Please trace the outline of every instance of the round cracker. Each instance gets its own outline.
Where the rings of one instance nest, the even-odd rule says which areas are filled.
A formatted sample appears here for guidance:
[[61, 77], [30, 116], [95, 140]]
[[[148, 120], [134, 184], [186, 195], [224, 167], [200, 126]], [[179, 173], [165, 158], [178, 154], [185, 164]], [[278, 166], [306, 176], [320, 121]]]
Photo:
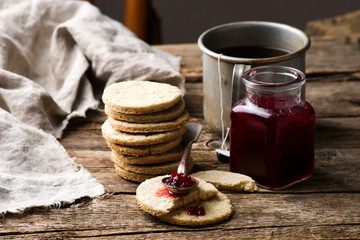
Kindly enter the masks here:
[[163, 132], [159, 133], [139, 134], [126, 133], [118, 130], [114, 129], [107, 119], [101, 127], [103, 136], [106, 140], [116, 144], [124, 145], [129, 146], [135, 146], [152, 145], [160, 143], [168, 142], [177, 138], [181, 137], [185, 132], [185, 126], [171, 131]]
[[209, 171], [202, 171], [192, 174], [192, 176], [200, 178], [206, 181], [215, 185], [219, 190], [240, 191], [245, 191], [252, 192], [257, 191], [257, 187], [255, 181], [250, 177], [242, 174], [230, 172], [229, 171], [211, 170], [207, 170]]
[[[125, 163], [116, 158], [112, 152], [110, 159], [113, 162], [118, 166], [127, 171], [140, 174], [150, 174], [154, 175], [165, 174], [169, 174], [173, 172], [173, 171], [177, 171], [178, 166], [180, 162], [181, 158], [176, 161], [160, 163], [156, 164], [137, 165], [129, 164]], [[188, 160], [188, 171], [192, 171], [191, 170], [193, 166], [193, 160], [191, 156], [190, 156]]]
[[143, 146], [128, 146], [116, 144], [111, 142], [107, 141], [108, 146], [114, 151], [121, 154], [135, 156], [142, 156], [158, 154], [166, 152], [180, 145], [182, 141], [182, 137], [178, 138], [168, 142], [158, 144]]
[[139, 123], [148, 123], [163, 122], [172, 120], [178, 118], [179, 116], [183, 114], [185, 107], [185, 103], [183, 99], [182, 98], [179, 102], [169, 109], [168, 109], [158, 112], [146, 114], [125, 114], [112, 110], [109, 106], [105, 105], [105, 114], [114, 119], [128, 122]]
[[175, 161], [182, 158], [183, 152], [183, 147], [180, 143], [180, 145], [166, 152], [158, 154], [142, 156], [134, 156], [121, 154], [117, 152], [113, 151], [112, 150], [112, 155], [120, 161], [121, 161], [128, 164], [139, 164], [137, 165], [144, 164], [150, 164], [166, 162], [171, 161]]
[[[233, 214], [234, 210], [233, 206], [231, 204], [229, 199], [222, 193], [218, 192], [217, 196], [214, 199], [202, 201], [197, 203], [194, 203], [176, 210], [172, 211], [168, 214], [157, 216], [160, 219], [169, 223], [179, 225], [196, 226], [212, 224], [218, 223], [228, 218]], [[204, 207], [206, 214], [203, 216], [197, 216], [189, 215], [186, 213], [189, 207], [194, 207], [196, 206], [200, 206]]]
[[124, 132], [133, 133], [149, 133], [149, 132], [153, 133], [170, 131], [176, 129], [178, 129], [184, 126], [189, 120], [189, 115], [187, 111], [184, 111], [182, 115], [176, 119], [172, 121], [156, 123], [130, 123], [125, 121], [117, 120], [114, 119], [110, 117], [108, 119], [109, 123], [111, 124], [114, 129]]
[[136, 182], [142, 182], [146, 180], [146, 179], [150, 179], [155, 177], [158, 175], [144, 174], [140, 174], [127, 171], [123, 169], [115, 164], [115, 166], [114, 164], [116, 174], [121, 177], [127, 180], [133, 181]]
[[173, 106], [180, 101], [182, 97], [180, 89], [177, 87], [164, 83], [145, 81], [127, 81], [115, 83], [105, 88], [102, 98], [104, 104], [108, 106], [115, 111], [127, 114], [144, 114], [156, 112], [171, 108]]
[[138, 205], [141, 209], [150, 214], [156, 216], [166, 214], [174, 210], [195, 202], [198, 202], [202, 200], [207, 200], [213, 198], [217, 195], [218, 191], [212, 184], [208, 183], [201, 179], [197, 179], [200, 183], [195, 187], [187, 194], [177, 196], [175, 195], [171, 196], [166, 188], [161, 182], [161, 178], [168, 177], [171, 175], [163, 175], [153, 178], [149, 179], [143, 182], [137, 187], [136, 192], [136, 197]]

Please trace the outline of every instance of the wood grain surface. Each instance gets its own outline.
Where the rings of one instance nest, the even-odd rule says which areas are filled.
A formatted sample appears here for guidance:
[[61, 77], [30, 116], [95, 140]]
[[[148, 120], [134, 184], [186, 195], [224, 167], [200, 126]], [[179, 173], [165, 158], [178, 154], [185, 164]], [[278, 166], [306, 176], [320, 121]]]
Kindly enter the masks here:
[[[61, 141], [71, 156], [76, 157], [76, 162], [90, 171], [93, 177], [106, 187], [108, 194], [101, 198], [90, 199], [82, 198], [71, 204], [65, 204], [59, 208], [34, 208], [27, 210], [22, 214], [6, 214], [0, 218], [0, 239], [195, 239], [329, 239], [360, 239], [360, 50], [359, 44], [360, 28], [352, 23], [358, 20], [360, 12], [355, 12], [332, 20], [321, 20], [308, 23], [307, 31], [312, 38], [312, 45], [307, 56], [307, 80], [306, 89], [307, 99], [315, 109], [317, 118], [316, 127], [315, 174], [309, 179], [284, 190], [272, 191], [261, 189], [254, 193], [237, 193], [225, 192], [235, 207], [235, 213], [231, 218], [219, 224], [202, 227], [183, 227], [167, 224], [145, 213], [138, 208], [135, 198], [136, 183], [124, 180], [116, 175], [112, 163], [109, 159], [110, 151], [102, 137], [100, 127], [106, 118], [104, 113], [90, 110], [85, 119], [75, 119], [70, 122]], [[182, 57], [181, 73], [186, 77], [186, 108], [191, 116], [191, 121], [203, 124], [203, 131], [197, 143], [193, 144], [192, 156], [195, 162], [194, 171], [211, 169], [228, 170], [229, 165], [218, 161], [214, 152], [221, 144], [220, 137], [211, 131], [203, 119], [202, 106], [202, 78], [201, 53], [196, 44], [173, 45], [156, 46], [157, 48]], [[338, 34], [342, 29], [348, 29], [345, 35]], [[336, 22], [336, 29], [328, 30], [332, 28]]]

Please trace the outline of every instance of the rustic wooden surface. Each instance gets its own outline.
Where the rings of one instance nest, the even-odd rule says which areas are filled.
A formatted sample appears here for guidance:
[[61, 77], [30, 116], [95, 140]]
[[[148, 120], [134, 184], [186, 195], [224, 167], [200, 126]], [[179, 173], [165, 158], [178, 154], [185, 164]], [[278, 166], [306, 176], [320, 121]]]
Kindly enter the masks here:
[[[234, 193], [226, 192], [235, 208], [235, 214], [228, 220], [216, 225], [201, 227], [183, 227], [167, 224], [143, 212], [136, 206], [135, 191], [138, 184], [121, 179], [115, 174], [113, 165], [109, 160], [110, 151], [101, 135], [100, 126], [107, 117], [102, 113], [90, 111], [86, 119], [76, 119], [71, 122], [61, 141], [71, 156], [76, 156], [77, 162], [89, 170], [96, 179], [106, 187], [109, 194], [102, 198], [90, 199], [86, 198], [80, 199], [73, 204], [66, 204], [60, 208], [32, 208], [21, 214], [7, 214], [0, 219], [0, 239], [66, 239], [85, 238], [108, 239], [176, 239], [180, 238], [193, 239], [261, 239], [280, 238], [287, 239], [324, 238], [360, 239], [360, 67], [359, 24], [353, 24], [360, 14], [356, 12], [348, 15], [328, 20], [315, 21], [308, 24], [307, 32], [312, 36], [312, 45], [307, 55], [307, 99], [314, 107], [317, 115], [316, 132], [315, 175], [308, 180], [281, 191], [270, 191], [262, 189], [255, 193]], [[194, 144], [192, 154], [196, 164], [194, 170], [219, 169], [228, 171], [228, 164], [217, 161], [214, 151], [220, 144], [220, 137], [213, 133], [203, 120], [202, 109], [202, 79], [201, 54], [196, 44], [156, 46], [161, 49], [182, 57], [182, 73], [186, 78], [186, 106], [192, 117], [191, 121], [203, 123], [204, 127], [203, 132], [198, 142]], [[346, 35], [341, 35], [342, 28], [347, 30]], [[328, 30], [336, 24], [335, 30]]]

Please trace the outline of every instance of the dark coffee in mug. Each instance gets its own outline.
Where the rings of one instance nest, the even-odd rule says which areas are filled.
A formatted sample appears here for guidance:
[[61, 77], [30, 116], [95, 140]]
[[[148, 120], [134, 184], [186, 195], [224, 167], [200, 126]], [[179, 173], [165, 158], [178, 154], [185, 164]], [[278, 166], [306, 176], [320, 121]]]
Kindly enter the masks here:
[[234, 47], [229, 47], [220, 49], [215, 51], [217, 53], [222, 54], [228, 56], [240, 58], [267, 58], [279, 56], [284, 55], [291, 53], [291, 51], [285, 49], [267, 46], [236, 46]]

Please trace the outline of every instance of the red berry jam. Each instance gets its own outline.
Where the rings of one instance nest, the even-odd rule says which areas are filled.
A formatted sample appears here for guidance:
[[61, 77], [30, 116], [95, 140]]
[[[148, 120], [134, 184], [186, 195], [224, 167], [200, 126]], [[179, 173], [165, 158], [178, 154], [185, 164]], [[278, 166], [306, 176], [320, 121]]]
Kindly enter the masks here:
[[186, 210], [186, 214], [193, 216], [204, 216], [206, 213], [205, 208], [201, 206], [196, 206], [192, 207], [189, 207], [187, 211]]
[[[230, 149], [230, 171], [244, 174], [250, 176], [260, 185], [270, 189], [280, 189], [312, 176], [314, 169], [314, 144], [315, 122], [315, 112], [311, 105], [304, 100], [300, 98], [301, 85], [306, 81], [302, 75], [293, 70], [284, 75], [276, 69], [263, 67], [259, 69], [254, 68], [245, 74], [243, 79], [247, 89], [247, 97], [240, 100], [233, 108], [231, 114]], [[290, 78], [292, 75], [294, 80], [288, 84], [281, 79]], [[264, 81], [273, 77], [271, 84]], [[279, 79], [284, 82], [276, 83], [275, 79]], [[268, 76], [274, 71], [273, 76]]]
[[270, 109], [266, 110], [255, 107], [245, 107], [243, 102], [239, 102], [233, 109], [231, 116], [232, 123], [231, 130], [231, 140], [230, 171], [237, 172], [250, 176], [255, 179], [257, 183], [268, 188], [275, 189], [279, 189], [298, 181], [307, 178], [313, 174], [314, 164], [314, 130], [315, 126], [314, 109], [307, 103], [303, 108], [295, 107], [290, 108], [283, 112]]
[[179, 173], [178, 173], [174, 171], [171, 175], [171, 177], [167, 178], [164, 183], [168, 186], [172, 187], [183, 188], [187, 188], [192, 186], [196, 184], [196, 180], [192, 178], [189, 174]]
[[188, 193], [184, 194], [180, 194], [174, 193], [171, 191], [169, 191], [166, 187], [162, 187], [156, 190], [158, 191], [155, 192], [155, 196], [159, 197], [172, 198], [184, 197], [184, 196], [188, 195]]

